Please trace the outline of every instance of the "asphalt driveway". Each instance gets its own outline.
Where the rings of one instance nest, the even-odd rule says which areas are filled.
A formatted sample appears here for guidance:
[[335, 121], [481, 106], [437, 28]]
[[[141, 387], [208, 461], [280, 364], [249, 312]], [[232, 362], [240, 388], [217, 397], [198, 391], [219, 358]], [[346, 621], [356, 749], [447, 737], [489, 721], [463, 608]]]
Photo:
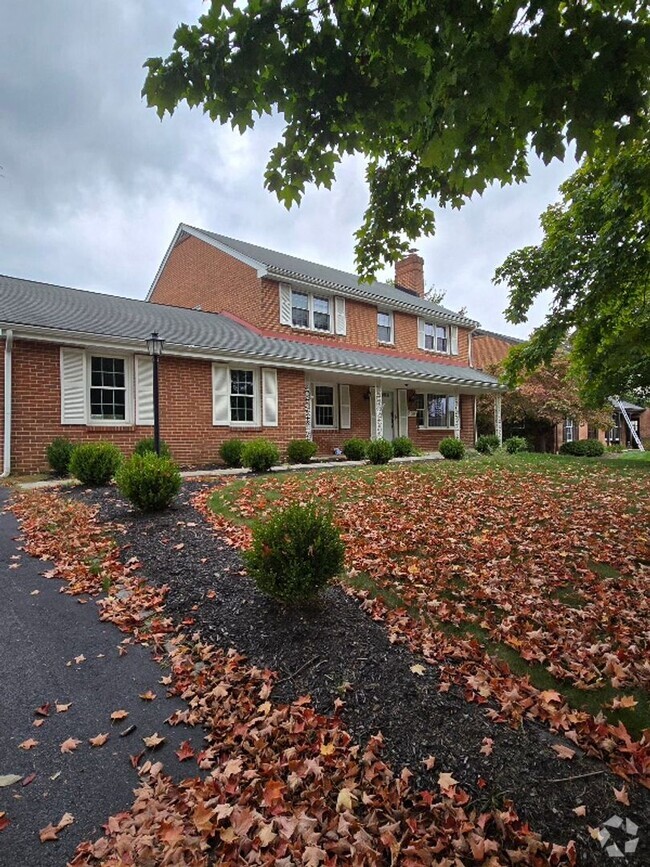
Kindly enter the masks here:
[[[193, 761], [180, 764], [174, 753], [181, 741], [188, 739], [199, 749], [203, 732], [182, 726], [170, 727], [164, 721], [183, 702], [165, 697], [166, 689], [159, 681], [164, 672], [145, 647], [128, 645], [127, 654], [119, 655], [118, 646], [126, 636], [111, 624], [101, 622], [93, 599], [80, 605], [79, 598], [60, 593], [61, 582], [41, 577], [53, 565], [30, 557], [18, 550], [18, 526], [11, 513], [2, 513], [0, 523], [0, 775], [36, 776], [26, 787], [20, 782], [0, 788], [0, 814], [4, 811], [9, 823], [0, 833], [0, 867], [65, 865], [80, 841], [97, 838], [110, 815], [130, 808], [139, 778], [128, 757], [145, 749], [141, 738], [157, 732], [167, 741], [153, 754], [176, 779], [194, 775], [197, 769]], [[57, 842], [40, 843], [39, 831], [51, 823], [56, 825], [66, 812], [73, 814], [75, 822], [61, 831]], [[72, 753], [61, 753], [61, 744], [70, 737], [82, 741]], [[102, 747], [90, 747], [88, 739], [108, 732], [109, 739]], [[130, 716], [112, 724], [110, 714], [119, 709], [127, 710]], [[0, 509], [6, 505], [10, 492], [0, 488]], [[18, 746], [31, 738], [39, 743], [28, 751]], [[40, 716], [34, 711], [50, 702], [49, 716]], [[151, 690], [157, 695], [152, 702], [138, 696]], [[71, 705], [67, 711], [56, 713], [55, 703]], [[137, 728], [126, 737], [118, 736], [131, 724]], [[42, 718], [40, 728], [32, 724]]]

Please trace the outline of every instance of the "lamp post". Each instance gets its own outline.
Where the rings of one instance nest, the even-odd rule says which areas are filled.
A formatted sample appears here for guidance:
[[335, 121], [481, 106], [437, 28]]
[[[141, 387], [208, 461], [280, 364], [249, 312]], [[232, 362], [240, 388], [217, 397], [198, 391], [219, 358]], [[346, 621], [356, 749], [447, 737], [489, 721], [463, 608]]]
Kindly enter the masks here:
[[162, 354], [164, 340], [159, 337], [158, 333], [154, 331], [146, 341], [148, 352], [153, 361], [153, 401], [154, 423], [154, 445], [156, 454], [160, 456], [160, 430], [159, 407], [159, 392], [158, 365], [159, 359]]

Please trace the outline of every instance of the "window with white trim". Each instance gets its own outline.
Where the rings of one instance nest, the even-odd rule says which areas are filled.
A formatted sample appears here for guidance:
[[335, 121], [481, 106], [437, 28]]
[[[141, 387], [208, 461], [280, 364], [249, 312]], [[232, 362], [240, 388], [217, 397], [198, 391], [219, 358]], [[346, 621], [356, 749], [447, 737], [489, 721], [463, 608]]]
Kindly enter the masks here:
[[314, 419], [315, 427], [320, 428], [333, 428], [335, 416], [335, 391], [334, 386], [324, 385], [314, 385]]
[[230, 420], [234, 423], [255, 423], [255, 379], [253, 370], [230, 369]]
[[393, 326], [393, 313], [380, 311], [378, 309], [377, 316], [378, 338], [378, 342], [391, 344], [394, 343]]
[[439, 325], [431, 321], [426, 321], [423, 323], [424, 343], [424, 349], [449, 354], [449, 342], [450, 336], [448, 327]]
[[455, 399], [453, 395], [442, 395], [418, 393], [416, 399], [417, 425], [421, 428], [441, 428], [450, 429], [454, 427], [455, 419]]
[[127, 417], [127, 388], [125, 359], [116, 357], [90, 356], [90, 420], [95, 421], [125, 421]]
[[575, 435], [575, 424], [573, 419], [569, 418], [565, 418], [564, 425], [564, 442], [571, 442], [578, 438]]
[[332, 329], [332, 303], [330, 298], [291, 290], [291, 322], [294, 327], [326, 332], [330, 333]]

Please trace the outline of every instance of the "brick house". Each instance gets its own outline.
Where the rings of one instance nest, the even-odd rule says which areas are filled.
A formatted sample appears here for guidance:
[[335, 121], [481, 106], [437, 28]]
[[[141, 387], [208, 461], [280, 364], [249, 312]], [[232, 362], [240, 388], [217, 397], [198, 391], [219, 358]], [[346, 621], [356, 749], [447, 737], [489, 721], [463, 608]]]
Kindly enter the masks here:
[[160, 364], [160, 431], [178, 462], [186, 467], [214, 465], [221, 442], [230, 438], [268, 437], [283, 450], [291, 439], [313, 438], [321, 454], [330, 454], [350, 437], [391, 439], [406, 434], [423, 450], [434, 451], [444, 436], [458, 436], [471, 446], [475, 440], [476, 396], [494, 394], [497, 419], [502, 388], [495, 378], [471, 366], [472, 336], [478, 323], [424, 299], [423, 260], [414, 252], [397, 264], [395, 284], [360, 283], [354, 275], [180, 224], [145, 302], [9, 277], [0, 277], [3, 376], [1, 376], [3, 472], [34, 472], [46, 469], [45, 448], [58, 435], [77, 441], [109, 439], [128, 454], [140, 438], [153, 435], [152, 364], [146, 352], [145, 339], [155, 330], [166, 341]]

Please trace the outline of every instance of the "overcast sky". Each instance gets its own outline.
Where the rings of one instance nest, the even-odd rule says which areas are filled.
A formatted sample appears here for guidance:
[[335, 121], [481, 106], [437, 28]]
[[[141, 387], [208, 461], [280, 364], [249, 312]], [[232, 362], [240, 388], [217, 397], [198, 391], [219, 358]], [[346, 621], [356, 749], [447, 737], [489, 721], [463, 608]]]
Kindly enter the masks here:
[[[353, 271], [354, 231], [360, 224], [367, 199], [361, 159], [350, 159], [339, 169], [338, 182], [331, 192], [309, 190], [301, 206], [288, 212], [263, 186], [263, 172], [269, 149], [276, 140], [281, 120], [268, 120], [243, 137], [184, 107], [161, 122], [140, 97], [146, 57], [169, 53], [174, 29], [182, 21], [195, 21], [204, 5], [198, 0], [24, 0], [4, 6], [0, 36], [0, 273], [143, 299], [179, 221], [185, 222], [347, 270]], [[539, 215], [557, 196], [557, 187], [575, 168], [574, 162], [534, 165], [528, 184], [504, 189], [494, 188], [459, 211], [439, 211], [436, 237], [420, 239], [418, 247], [425, 260], [425, 283], [446, 291], [445, 305], [453, 309], [464, 307], [488, 329], [524, 336], [543, 319], [546, 302], [537, 304], [526, 326], [514, 327], [505, 322], [506, 290], [490, 283], [495, 269], [512, 250], [540, 240]]]

